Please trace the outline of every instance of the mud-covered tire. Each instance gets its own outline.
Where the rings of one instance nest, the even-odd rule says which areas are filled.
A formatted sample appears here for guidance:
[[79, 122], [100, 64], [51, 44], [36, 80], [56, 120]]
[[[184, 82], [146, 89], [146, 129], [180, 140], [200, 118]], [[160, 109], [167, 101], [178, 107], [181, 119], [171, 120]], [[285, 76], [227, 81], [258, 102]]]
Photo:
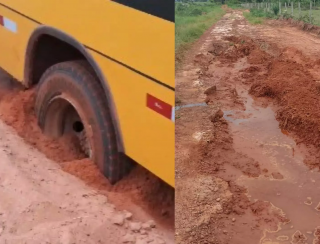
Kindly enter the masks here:
[[84, 121], [85, 128], [90, 130], [89, 135], [93, 154], [92, 159], [107, 178], [113, 184], [120, 180], [124, 176], [128, 173], [131, 167], [130, 162], [123, 157], [118, 151], [114, 127], [111, 116], [103, 90], [97, 79], [93, 74], [87, 62], [83, 61], [70, 61], [57, 64], [51, 67], [44, 73], [39, 82], [37, 89], [35, 108], [39, 126], [44, 129], [46, 121], [47, 111], [50, 105], [54, 99], [62, 94], [71, 100], [76, 110]]

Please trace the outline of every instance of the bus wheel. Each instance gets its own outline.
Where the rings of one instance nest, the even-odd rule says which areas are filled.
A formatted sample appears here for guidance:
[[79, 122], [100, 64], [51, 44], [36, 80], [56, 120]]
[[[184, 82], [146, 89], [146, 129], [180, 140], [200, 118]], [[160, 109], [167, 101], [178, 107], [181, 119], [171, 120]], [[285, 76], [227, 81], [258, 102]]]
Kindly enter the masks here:
[[113, 184], [120, 180], [131, 169], [131, 163], [122, 156], [118, 151], [113, 123], [111, 117], [103, 91], [98, 81], [92, 73], [88, 64], [83, 61], [70, 61], [57, 64], [51, 67], [43, 74], [38, 85], [37, 90], [35, 109], [39, 125], [45, 134], [57, 138], [72, 133], [78, 137], [83, 152], [96, 163], [100, 170], [108, 179]]

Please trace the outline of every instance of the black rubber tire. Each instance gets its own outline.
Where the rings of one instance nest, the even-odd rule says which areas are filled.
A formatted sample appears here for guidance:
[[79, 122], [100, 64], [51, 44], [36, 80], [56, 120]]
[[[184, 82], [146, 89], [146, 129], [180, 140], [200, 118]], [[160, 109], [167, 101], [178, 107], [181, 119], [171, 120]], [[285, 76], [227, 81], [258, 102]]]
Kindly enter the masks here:
[[115, 183], [128, 173], [132, 167], [131, 162], [118, 152], [115, 132], [110, 112], [107, 105], [107, 101], [102, 88], [87, 62], [82, 61], [70, 61], [56, 64], [49, 68], [42, 76], [38, 84], [35, 108], [39, 126], [44, 129], [47, 111], [51, 101], [56, 97], [62, 94], [65, 94], [78, 104], [79, 104], [86, 120], [89, 125], [92, 134], [91, 138], [93, 155], [93, 160], [99, 168], [102, 173], [107, 177], [111, 184]]

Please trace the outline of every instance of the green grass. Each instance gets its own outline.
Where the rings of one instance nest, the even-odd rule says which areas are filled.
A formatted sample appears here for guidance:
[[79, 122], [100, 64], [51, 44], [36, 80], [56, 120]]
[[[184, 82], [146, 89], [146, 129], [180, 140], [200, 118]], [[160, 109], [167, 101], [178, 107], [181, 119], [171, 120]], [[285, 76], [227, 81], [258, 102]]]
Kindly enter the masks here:
[[236, 3], [233, 3], [229, 1], [227, 5], [228, 5], [229, 8], [239, 10], [245, 10], [245, 7], [244, 9], [237, 0]]
[[181, 60], [185, 51], [189, 48], [191, 44], [199, 38], [206, 30], [216, 22], [223, 16], [225, 12], [220, 5], [215, 4], [211, 3], [188, 3], [186, 4], [176, 3], [175, 20], [175, 44], [176, 60]]
[[260, 9], [251, 9], [250, 12], [244, 12], [244, 16], [248, 21], [249, 23], [254, 25], [257, 24], [261, 24], [268, 18], [274, 18], [277, 16], [272, 12], [266, 12]]
[[[300, 14], [299, 16], [299, 12], [298, 8], [297, 8], [293, 10], [293, 15], [295, 19], [299, 19], [299, 17], [305, 21], [305, 22], [309, 22], [309, 10], [301, 10]], [[312, 24], [319, 26], [320, 26], [320, 10], [312, 10]], [[288, 9], [287, 13], [291, 14], [291, 9]]]
[[[282, 18], [283, 17], [285, 18], [289, 18], [293, 17], [294, 19], [304, 21], [302, 22], [310, 23], [314, 25], [320, 26], [320, 10], [318, 6], [317, 5], [317, 9], [313, 9], [312, 12], [311, 18], [311, 22], [310, 22], [308, 6], [304, 6], [304, 10], [299, 11], [297, 6], [294, 6], [293, 12], [293, 16], [292, 13], [291, 7], [288, 7], [286, 11], [284, 6], [282, 6], [281, 13]], [[260, 9], [261, 10], [255, 9], [251, 9], [250, 13], [246, 12], [244, 14], [245, 18], [252, 24], [262, 24], [266, 18], [275, 18], [280, 16], [280, 15], [275, 15], [275, 14], [271, 12], [267, 13]]]
[[266, 17], [259, 17], [255, 16], [250, 12], [244, 12], [244, 16], [250, 24], [257, 25], [257, 24], [261, 24], [265, 21]]

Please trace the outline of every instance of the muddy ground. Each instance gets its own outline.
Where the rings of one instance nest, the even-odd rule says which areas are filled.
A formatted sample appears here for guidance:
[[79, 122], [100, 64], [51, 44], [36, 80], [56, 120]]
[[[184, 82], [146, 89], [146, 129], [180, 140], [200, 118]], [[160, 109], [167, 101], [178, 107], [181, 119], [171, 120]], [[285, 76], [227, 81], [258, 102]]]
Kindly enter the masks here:
[[320, 243], [320, 157], [319, 153], [320, 145], [320, 39], [316, 36], [302, 31], [295, 27], [271, 23], [258, 26], [249, 25], [240, 11], [230, 11], [225, 16], [201, 37], [190, 52], [176, 76], [176, 225], [176, 243], [187, 244], [205, 243], [224, 244], [244, 244], [265, 243], [272, 244], [301, 243]]
[[72, 138], [63, 138], [56, 141], [44, 136], [37, 125], [34, 110], [34, 90], [22, 90], [17, 82], [4, 73], [0, 72], [0, 239], [0, 243], [7, 244], [19, 244], [23, 243], [38, 244], [48, 243], [53, 244], [90, 243], [94, 244], [101, 243], [135, 243], [139, 244], [152, 243], [156, 244], [165, 243], [174, 243], [174, 190], [142, 167], [136, 166], [132, 172], [120, 182], [113, 186], [102, 176], [95, 165], [83, 155], [77, 144]]

